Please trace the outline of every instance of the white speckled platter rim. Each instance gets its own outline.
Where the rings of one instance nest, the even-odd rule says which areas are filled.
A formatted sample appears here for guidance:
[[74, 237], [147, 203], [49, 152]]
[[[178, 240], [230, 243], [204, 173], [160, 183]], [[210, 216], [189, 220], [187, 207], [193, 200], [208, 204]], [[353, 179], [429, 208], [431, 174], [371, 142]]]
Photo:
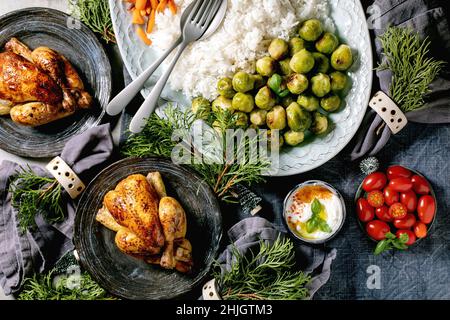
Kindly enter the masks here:
[[[355, 62], [349, 74], [353, 83], [353, 87], [345, 99], [346, 106], [341, 112], [331, 115], [331, 119], [336, 126], [332, 133], [305, 146], [291, 149], [281, 154], [280, 163], [280, 169], [275, 176], [289, 176], [310, 171], [324, 164], [341, 152], [354, 136], [361, 124], [370, 99], [373, 77], [373, 60], [370, 36], [363, 8], [359, 0], [330, 0], [331, 10], [331, 15], [336, 25], [340, 38], [357, 52]], [[145, 46], [137, 36], [132, 27], [130, 14], [126, 11], [126, 3], [120, 0], [109, 0], [114, 29], [120, 51], [126, 67], [133, 80], [158, 56], [156, 50]], [[163, 93], [163, 98], [184, 104], [189, 103], [181, 93], [166, 89]], [[148, 94], [152, 85], [161, 73], [157, 72], [142, 92], [145, 98]]]

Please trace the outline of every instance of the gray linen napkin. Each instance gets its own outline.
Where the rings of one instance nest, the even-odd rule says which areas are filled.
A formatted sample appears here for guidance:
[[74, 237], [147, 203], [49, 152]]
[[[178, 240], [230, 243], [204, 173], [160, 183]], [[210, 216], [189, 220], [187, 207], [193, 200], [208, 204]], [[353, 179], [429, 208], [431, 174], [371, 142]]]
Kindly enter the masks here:
[[[271, 223], [263, 218], [254, 217], [242, 220], [236, 224], [228, 231], [228, 235], [232, 244], [228, 245], [218, 259], [223, 272], [230, 270], [233, 263], [233, 247], [237, 248], [244, 256], [249, 250], [258, 249], [261, 240], [266, 241], [270, 244], [273, 244], [279, 236], [286, 236]], [[332, 262], [336, 257], [336, 249], [326, 252], [322, 249], [303, 245], [296, 245], [295, 247], [298, 266], [304, 273], [312, 274], [312, 280], [308, 286], [311, 300], [314, 295], [329, 279], [331, 271], [331, 266]]]
[[[18, 291], [24, 278], [32, 272], [42, 272], [48, 268], [69, 250], [73, 248], [72, 240], [75, 211], [75, 204], [66, 194], [62, 195], [67, 202], [66, 219], [62, 222], [49, 225], [39, 214], [36, 218], [37, 227], [24, 233], [19, 228], [17, 212], [11, 205], [11, 195], [8, 191], [11, 179], [20, 168], [19, 164], [8, 161], [3, 161], [0, 166], [0, 284], [7, 296]], [[84, 183], [88, 183], [94, 173], [107, 162], [113, 152], [113, 143], [109, 123], [92, 128], [69, 140], [62, 152], [61, 157], [74, 171]], [[50, 177], [49, 173], [43, 168], [36, 166], [31, 167], [40, 176]]]
[[[450, 62], [450, 30], [445, 10], [439, 6], [439, 1], [431, 0], [376, 0], [373, 4], [380, 9], [380, 17], [374, 20], [374, 25], [381, 25], [382, 29], [375, 29], [376, 36], [382, 35], [388, 26], [411, 27], [424, 38], [428, 37], [431, 42], [431, 55], [437, 59]], [[423, 108], [406, 114], [409, 121], [420, 123], [436, 124], [441, 123], [450, 123], [450, 72], [448, 68], [432, 83], [431, 88], [432, 93], [427, 97], [427, 105]], [[391, 130], [386, 126], [380, 130], [383, 120], [370, 108], [365, 116], [362, 126], [357, 134], [355, 146], [351, 154], [351, 159], [355, 160], [364, 156], [377, 154], [386, 144], [391, 136]], [[388, 71], [377, 72], [381, 90], [388, 94], [392, 78], [392, 74]], [[378, 58], [382, 60], [382, 49], [379, 41], [375, 41]]]

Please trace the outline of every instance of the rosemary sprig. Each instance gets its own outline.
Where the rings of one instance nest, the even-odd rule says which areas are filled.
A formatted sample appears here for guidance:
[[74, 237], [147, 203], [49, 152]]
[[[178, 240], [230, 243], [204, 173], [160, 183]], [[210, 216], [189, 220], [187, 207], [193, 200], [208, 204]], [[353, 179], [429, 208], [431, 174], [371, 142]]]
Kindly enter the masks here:
[[[154, 155], [169, 158], [171, 157], [174, 147], [182, 141], [173, 140], [173, 132], [188, 133], [197, 118], [189, 111], [183, 111], [171, 106], [164, 110], [164, 116], [161, 117], [154, 113], [147, 121], [145, 128], [140, 134], [130, 136], [122, 148], [122, 153], [126, 156], [142, 157]], [[244, 184], [249, 185], [256, 183], [265, 181], [261, 176], [261, 172], [270, 167], [270, 162], [263, 159], [258, 159], [258, 161], [232, 161], [220, 163], [207, 163], [197, 160], [202, 160], [202, 154], [197, 150], [192, 150], [191, 146], [186, 145], [186, 151], [192, 155], [192, 162], [188, 165], [199, 173], [207, 184], [209, 184], [220, 199], [227, 202], [234, 202], [235, 200], [231, 193], [233, 187], [237, 184]], [[221, 112], [215, 112], [213, 116], [206, 119], [206, 122], [219, 131], [223, 133], [227, 129], [236, 127], [236, 117], [226, 110]], [[256, 142], [257, 137], [250, 139], [244, 137], [237, 145], [235, 153], [243, 152]], [[225, 145], [225, 135], [222, 134], [222, 145]]]
[[62, 187], [55, 179], [38, 176], [29, 165], [26, 169], [21, 167], [17, 172], [10, 184], [9, 191], [12, 194], [11, 203], [14, 208], [18, 210], [19, 226], [24, 233], [28, 228], [32, 228], [36, 226], [35, 218], [37, 214], [42, 214], [45, 220], [51, 223], [62, 221], [65, 216], [62, 201]]
[[62, 277], [59, 281], [54, 282], [54, 272], [51, 271], [47, 274], [37, 274], [30, 278], [25, 279], [23, 285], [23, 289], [17, 298], [20, 300], [114, 300], [115, 298], [111, 296], [93, 280], [89, 274], [85, 272], [80, 275], [79, 282], [79, 286], [74, 287], [69, 285], [70, 278], [66, 277]]
[[93, 31], [100, 34], [102, 38], [108, 43], [111, 42], [116, 43], [115, 35], [113, 30], [112, 21], [110, 14], [109, 5], [107, 0], [70, 0], [71, 14], [80, 20], [84, 23]]
[[378, 71], [389, 70], [392, 72], [392, 81], [389, 93], [391, 97], [405, 113], [421, 108], [425, 105], [425, 96], [431, 92], [430, 85], [436, 78], [441, 71], [446, 62], [438, 61], [430, 57], [428, 57], [431, 43], [428, 38], [422, 41], [419, 35], [410, 28], [393, 27], [389, 27], [383, 35], [379, 37], [383, 50], [384, 60], [377, 69]]
[[287, 238], [279, 238], [271, 245], [261, 240], [258, 254], [251, 253], [248, 257], [240, 253], [238, 249], [234, 246], [233, 253], [233, 264], [230, 271], [223, 272], [218, 263], [216, 263], [213, 273], [220, 289], [221, 297], [225, 300], [297, 300], [307, 298], [309, 294], [308, 289], [305, 287], [311, 279], [310, 276], [306, 275], [301, 271], [293, 272], [292, 269], [295, 265], [295, 254], [292, 241]]

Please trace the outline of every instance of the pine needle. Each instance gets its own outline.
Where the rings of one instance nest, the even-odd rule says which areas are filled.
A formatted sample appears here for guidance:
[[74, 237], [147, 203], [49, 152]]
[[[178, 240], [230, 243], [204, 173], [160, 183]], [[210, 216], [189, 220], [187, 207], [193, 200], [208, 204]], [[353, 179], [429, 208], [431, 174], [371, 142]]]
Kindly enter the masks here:
[[430, 42], [428, 38], [422, 41], [419, 35], [409, 28], [393, 27], [389, 27], [383, 35], [379, 37], [383, 50], [384, 61], [377, 69], [378, 71], [389, 70], [392, 72], [392, 81], [389, 92], [390, 96], [397, 104], [404, 113], [409, 112], [424, 107], [426, 96], [431, 93], [430, 84], [434, 81], [441, 71], [445, 64], [445, 61], [438, 61], [432, 58], [428, 57], [430, 49]]
[[111, 20], [109, 5], [107, 0], [70, 0], [71, 10], [71, 14], [77, 18], [89, 27], [93, 31], [101, 35], [102, 39], [109, 43], [109, 42], [116, 43], [115, 35], [113, 30], [112, 19]]
[[221, 297], [225, 300], [298, 300], [307, 298], [309, 294], [306, 286], [311, 279], [310, 276], [306, 275], [301, 271], [293, 272], [292, 269], [295, 265], [295, 254], [292, 241], [286, 238], [278, 238], [272, 246], [261, 240], [258, 254], [251, 253], [248, 257], [240, 253], [236, 247], [233, 248], [233, 264], [230, 271], [223, 272], [219, 264], [217, 262], [213, 272], [221, 293]]
[[37, 214], [42, 214], [45, 220], [51, 223], [63, 221], [65, 217], [62, 201], [62, 187], [55, 179], [38, 176], [29, 166], [26, 168], [20, 168], [14, 177], [10, 184], [9, 191], [12, 195], [11, 203], [13, 207], [18, 210], [19, 225], [23, 233], [28, 229], [36, 226], [35, 218]]

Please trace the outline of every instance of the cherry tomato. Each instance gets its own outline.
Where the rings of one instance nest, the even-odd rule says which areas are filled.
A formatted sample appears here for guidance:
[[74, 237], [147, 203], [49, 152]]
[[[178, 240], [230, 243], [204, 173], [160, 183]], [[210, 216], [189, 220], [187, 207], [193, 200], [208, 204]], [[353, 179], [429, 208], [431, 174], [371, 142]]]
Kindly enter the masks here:
[[417, 220], [416, 219], [415, 215], [411, 214], [407, 214], [403, 219], [395, 219], [393, 223], [394, 225], [397, 229], [409, 229], [413, 227]]
[[369, 175], [364, 179], [362, 187], [364, 191], [369, 192], [375, 190], [380, 190], [384, 188], [386, 186], [387, 182], [387, 178], [385, 174], [381, 172], [376, 172]]
[[430, 224], [433, 220], [435, 213], [436, 209], [436, 205], [435, 201], [433, 197], [429, 195], [425, 195], [420, 198], [418, 204], [417, 210], [419, 219], [424, 223], [426, 224]]
[[389, 208], [387, 206], [383, 206], [375, 209], [375, 214], [378, 218], [379, 219], [386, 222], [390, 222], [394, 219], [390, 216], [389, 212]]
[[399, 194], [400, 193], [398, 193], [390, 188], [391, 187], [386, 187], [384, 190], [385, 203], [389, 206], [390, 206], [400, 201]]
[[397, 238], [401, 238], [399, 237], [403, 234], [407, 234], [408, 236], [408, 242], [407, 240], [406, 245], [410, 246], [415, 243], [416, 239], [416, 237], [414, 233], [412, 231], [408, 230], [398, 230], [396, 234]]
[[410, 212], [414, 212], [417, 208], [418, 199], [416, 193], [413, 191], [411, 190], [400, 194], [400, 202], [405, 205], [409, 213]]
[[392, 179], [389, 183], [389, 187], [393, 190], [397, 192], [406, 192], [411, 190], [413, 186], [411, 179], [407, 178], [394, 178], [396, 179]]
[[376, 208], [378, 208], [384, 205], [385, 200], [382, 192], [378, 190], [376, 190], [368, 193], [367, 198], [368, 203], [373, 207]]
[[412, 173], [411, 171], [403, 167], [398, 165], [393, 165], [395, 166], [390, 166], [387, 170], [387, 176], [389, 180], [391, 180], [397, 178], [407, 178], [411, 177]]
[[367, 222], [373, 220], [375, 216], [374, 209], [374, 208], [369, 205], [368, 201], [364, 198], [360, 198], [357, 202], [357, 210], [358, 218], [363, 222]]
[[413, 186], [414, 191], [418, 194], [425, 195], [430, 193], [431, 191], [430, 185], [426, 179], [418, 175], [414, 175], [411, 179]]
[[389, 213], [393, 219], [401, 219], [405, 218], [408, 212], [407, 213], [407, 208], [401, 203], [394, 203], [389, 209]]
[[389, 225], [385, 222], [378, 220], [373, 220], [375, 221], [370, 221], [366, 226], [366, 230], [369, 236], [373, 239], [377, 241], [380, 241], [385, 239], [386, 237], [386, 233], [390, 232], [390, 230]]
[[414, 226], [414, 232], [416, 236], [416, 237], [421, 239], [426, 237], [427, 235], [427, 228], [426, 224], [423, 223], [418, 221]]

